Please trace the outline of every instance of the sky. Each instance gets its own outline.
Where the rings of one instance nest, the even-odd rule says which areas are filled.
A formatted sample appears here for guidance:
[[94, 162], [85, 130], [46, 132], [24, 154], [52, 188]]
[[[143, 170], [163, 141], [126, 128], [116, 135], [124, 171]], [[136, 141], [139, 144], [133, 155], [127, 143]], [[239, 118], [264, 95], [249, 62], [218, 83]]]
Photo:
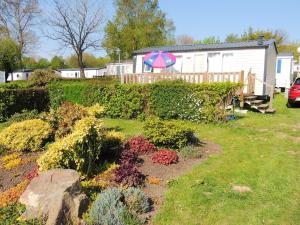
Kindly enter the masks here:
[[[278, 29], [288, 33], [288, 41], [300, 41], [300, 0], [228, 0], [159, 0], [161, 10], [164, 11], [169, 19], [173, 20], [176, 29], [175, 36], [185, 34], [189, 35], [198, 40], [210, 36], [216, 36], [223, 40], [227, 34], [232, 33], [241, 34], [250, 26], [256, 29], [269, 29], [273, 30]], [[66, 56], [71, 54], [73, 50], [67, 49], [62, 49], [59, 44], [44, 37], [40, 37], [39, 44], [34, 53], [35, 56], [44, 57], [49, 59], [55, 55], [61, 55]], [[105, 8], [107, 19], [111, 19], [114, 15], [114, 11], [113, 0], [107, 0]], [[89, 51], [98, 56], [106, 56], [105, 51]], [[41, 7], [46, 5], [42, 2], [48, 0], [41, 0]]]

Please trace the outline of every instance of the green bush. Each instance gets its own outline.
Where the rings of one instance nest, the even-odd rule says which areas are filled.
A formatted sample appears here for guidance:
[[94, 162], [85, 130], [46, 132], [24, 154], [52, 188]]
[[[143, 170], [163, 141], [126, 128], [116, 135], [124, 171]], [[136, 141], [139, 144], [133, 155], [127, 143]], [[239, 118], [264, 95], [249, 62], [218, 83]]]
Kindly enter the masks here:
[[0, 122], [6, 120], [15, 113], [19, 113], [25, 110], [31, 111], [32, 110], [36, 110], [40, 112], [49, 110], [49, 98], [47, 89], [41, 88], [18, 89], [0, 89]]
[[89, 106], [98, 103], [104, 106], [106, 110], [106, 116], [117, 118], [133, 119], [134, 118], [142, 118], [153, 115], [157, 116], [164, 119], [183, 119], [195, 121], [213, 122], [223, 120], [225, 113], [223, 102], [228, 94], [234, 93], [241, 84], [227, 83], [192, 84], [181, 81], [165, 81], [147, 85], [137, 84], [129, 84], [123, 85], [112, 83], [105, 84], [101, 83], [75, 82], [55, 82], [49, 85], [49, 94], [52, 107], [56, 108], [64, 101], [69, 101]]
[[39, 118], [39, 114], [37, 110], [33, 109], [35, 110], [30, 111], [25, 109], [20, 112], [16, 113], [10, 118], [8, 122], [11, 124], [16, 122], [20, 122], [26, 120], [37, 119]]
[[3, 146], [6, 150], [21, 151], [36, 151], [41, 150], [49, 138], [52, 132], [52, 130], [49, 124], [39, 119], [35, 119], [31, 120], [26, 120], [22, 122], [14, 123], [0, 132], [0, 146]]
[[147, 119], [144, 125], [144, 131], [145, 137], [151, 141], [154, 144], [161, 147], [172, 148], [178, 149], [183, 147], [191, 143], [195, 142], [195, 138], [193, 132], [193, 130], [185, 125], [184, 122], [178, 121], [165, 121], [158, 118], [153, 117]]
[[240, 85], [227, 82], [228, 83], [191, 84], [181, 81], [163, 81], [165, 82], [160, 82], [149, 85], [150, 91], [150, 105], [151, 115], [155, 115], [164, 119], [181, 119], [195, 121], [213, 122], [223, 120], [225, 111], [222, 104], [226, 96], [231, 93], [234, 93]]
[[87, 79], [54, 81], [47, 85], [47, 90], [43, 89], [7, 89], [0, 91], [0, 120], [5, 120], [16, 112], [20, 112], [24, 109], [30, 110], [35, 109], [39, 111], [48, 111], [49, 105], [56, 110], [64, 101], [80, 104], [86, 106], [91, 106], [97, 103], [105, 107], [105, 115], [113, 118], [136, 119], [141, 119], [153, 115], [165, 119], [182, 119], [186, 120], [210, 122], [222, 121], [225, 115], [225, 111], [223, 103], [227, 95], [234, 93], [241, 84], [227, 83], [192, 84], [181, 81], [167, 81], [144, 85], [142, 84], [132, 84], [120, 85], [117, 79], [113, 79]]
[[49, 83], [55, 81], [57, 81], [61, 79], [61, 77], [56, 74], [55, 73], [54, 71], [50, 70], [43, 70], [40, 69], [33, 71], [29, 77], [29, 84], [32, 86], [45, 86]]
[[7, 83], [0, 83], [0, 88], [7, 89], [20, 89], [29, 88], [30, 86], [29, 82], [24, 80], [18, 80], [20, 81], [15, 81]]

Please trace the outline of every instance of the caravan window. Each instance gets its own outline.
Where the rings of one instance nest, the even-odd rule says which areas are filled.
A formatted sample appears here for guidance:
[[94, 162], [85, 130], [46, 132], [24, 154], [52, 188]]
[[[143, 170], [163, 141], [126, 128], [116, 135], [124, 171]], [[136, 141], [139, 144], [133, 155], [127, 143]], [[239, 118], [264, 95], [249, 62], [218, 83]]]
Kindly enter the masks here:
[[207, 57], [208, 67], [208, 72], [221, 72], [222, 67], [221, 56], [219, 52], [215, 53], [208, 53], [208, 59]]
[[222, 56], [222, 72], [232, 72], [234, 71], [233, 64], [234, 66], [233, 59], [233, 53], [223, 53]]
[[277, 61], [277, 73], [281, 73], [281, 69], [282, 61], [283, 60], [279, 59]]
[[176, 63], [173, 66], [169, 67], [166, 69], [164, 71], [176, 73], [182, 73], [182, 55], [175, 55], [176, 59]]

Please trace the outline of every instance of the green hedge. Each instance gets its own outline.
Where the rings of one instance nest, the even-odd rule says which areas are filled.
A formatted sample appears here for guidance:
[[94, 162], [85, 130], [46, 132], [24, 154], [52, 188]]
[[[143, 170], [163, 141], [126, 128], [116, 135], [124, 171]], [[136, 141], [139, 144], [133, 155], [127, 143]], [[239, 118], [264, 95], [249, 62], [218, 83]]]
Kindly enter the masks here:
[[104, 83], [70, 82], [57, 82], [48, 86], [51, 105], [54, 108], [58, 107], [63, 101], [69, 101], [81, 104], [86, 106], [90, 106], [96, 103], [100, 103], [106, 107], [106, 115], [113, 118], [126, 118], [124, 119], [141, 118], [151, 115], [154, 115], [164, 119], [184, 119], [196, 121], [206, 121], [208, 122], [222, 120], [224, 115], [224, 110], [221, 106], [226, 95], [235, 91], [241, 84], [225, 83], [197, 84], [191, 84], [181, 81], [167, 81], [153, 84], [142, 85], [138, 84], [123, 85], [114, 83]]
[[228, 83], [192, 84], [181, 81], [167, 81], [144, 85], [139, 84], [121, 85], [117, 79], [111, 78], [100, 79], [72, 80], [64, 80], [50, 83], [46, 88], [6, 89], [0, 89], [0, 121], [3, 121], [15, 113], [20, 112], [25, 109], [30, 110], [44, 111], [48, 110], [50, 106], [56, 109], [63, 101], [68, 101], [86, 106], [90, 106], [98, 103], [106, 107], [106, 116], [114, 118], [125, 118], [123, 119], [143, 118], [152, 115], [165, 119], [180, 119], [209, 122], [222, 120], [224, 117], [224, 109], [222, 105], [224, 99], [227, 95], [236, 91], [240, 84]]
[[42, 88], [15, 89], [4, 89], [0, 88], [0, 121], [4, 121], [11, 116], [16, 113], [18, 113], [24, 110], [36, 110], [40, 112], [48, 110], [50, 105], [49, 100], [48, 92], [46, 89]]

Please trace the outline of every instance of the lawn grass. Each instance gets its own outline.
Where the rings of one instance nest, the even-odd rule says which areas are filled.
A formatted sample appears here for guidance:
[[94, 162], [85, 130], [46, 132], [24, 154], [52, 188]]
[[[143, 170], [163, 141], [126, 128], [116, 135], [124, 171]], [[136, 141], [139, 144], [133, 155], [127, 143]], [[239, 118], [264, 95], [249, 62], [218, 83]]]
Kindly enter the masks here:
[[[195, 129], [198, 136], [203, 140], [209, 140], [222, 145], [222, 154], [212, 156], [206, 161], [197, 166], [188, 174], [177, 179], [169, 188], [166, 195], [166, 200], [158, 214], [154, 219], [154, 224], [185, 224], [189, 225], [196, 224], [220, 224], [224, 225], [257, 224], [286, 224], [295, 225], [300, 224], [300, 134], [300, 109], [286, 109], [286, 99], [281, 95], [276, 95], [274, 106], [278, 111], [273, 115], [264, 115], [256, 113], [249, 113], [238, 120], [222, 125], [188, 123]], [[130, 136], [142, 133], [142, 122], [133, 121], [106, 119], [104, 124], [115, 127]], [[247, 193], [237, 193], [232, 190], [232, 185], [244, 185], [250, 187], [252, 191]]]

